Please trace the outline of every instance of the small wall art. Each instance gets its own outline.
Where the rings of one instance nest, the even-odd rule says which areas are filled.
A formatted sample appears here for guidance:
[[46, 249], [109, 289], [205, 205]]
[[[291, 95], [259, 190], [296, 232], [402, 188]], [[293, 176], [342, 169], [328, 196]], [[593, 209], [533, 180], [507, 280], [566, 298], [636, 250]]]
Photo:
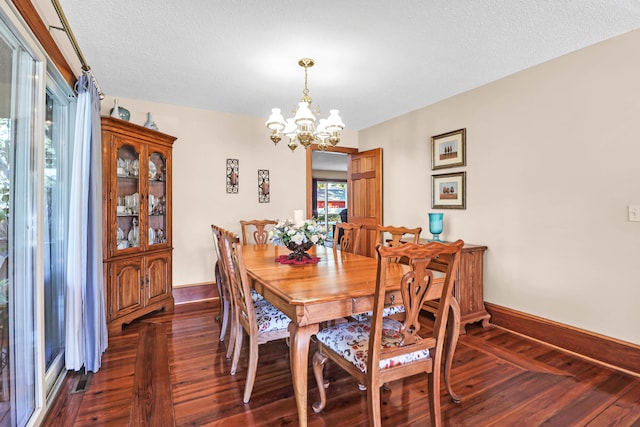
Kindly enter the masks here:
[[456, 167], [466, 165], [466, 129], [460, 129], [455, 131], [431, 137], [432, 147], [432, 170]]
[[432, 208], [437, 209], [466, 209], [466, 172], [459, 172], [446, 174], [432, 175]]
[[258, 197], [259, 203], [270, 203], [270, 187], [269, 174], [269, 170], [258, 170]]
[[239, 159], [226, 159], [226, 192], [232, 194], [237, 194], [239, 191]]

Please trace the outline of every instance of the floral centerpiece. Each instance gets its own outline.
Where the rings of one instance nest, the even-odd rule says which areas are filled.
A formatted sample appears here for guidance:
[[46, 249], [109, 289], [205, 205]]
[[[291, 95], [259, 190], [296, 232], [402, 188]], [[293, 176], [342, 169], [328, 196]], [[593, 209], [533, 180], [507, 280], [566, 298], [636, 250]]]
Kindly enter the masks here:
[[312, 218], [305, 221], [299, 225], [290, 220], [280, 220], [269, 232], [269, 239], [276, 245], [283, 245], [293, 252], [287, 258], [300, 261], [304, 258], [311, 258], [306, 252], [315, 244], [324, 244], [326, 237], [326, 233], [325, 228]]

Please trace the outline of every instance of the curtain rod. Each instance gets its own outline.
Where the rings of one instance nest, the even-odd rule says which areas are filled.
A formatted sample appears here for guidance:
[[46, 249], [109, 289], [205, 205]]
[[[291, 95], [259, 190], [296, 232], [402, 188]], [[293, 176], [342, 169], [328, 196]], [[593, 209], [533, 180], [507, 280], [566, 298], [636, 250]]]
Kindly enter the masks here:
[[93, 82], [97, 90], [101, 100], [105, 98], [105, 96], [90, 67], [87, 63], [67, 20], [66, 17], [58, 0], [51, 0], [62, 25], [62, 28], [56, 27], [51, 27], [53, 28], [62, 30], [66, 33], [73, 48], [81, 63], [83, 72], [90, 74], [93, 78]]

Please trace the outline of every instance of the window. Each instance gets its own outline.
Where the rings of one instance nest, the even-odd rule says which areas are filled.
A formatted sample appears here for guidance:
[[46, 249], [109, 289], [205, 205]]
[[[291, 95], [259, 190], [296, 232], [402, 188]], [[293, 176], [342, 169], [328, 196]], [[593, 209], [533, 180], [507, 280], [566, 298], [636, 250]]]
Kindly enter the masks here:
[[318, 221], [324, 225], [328, 233], [328, 240], [333, 239], [333, 227], [335, 223], [341, 221], [341, 217], [340, 213], [347, 208], [347, 181], [315, 180], [315, 215]]

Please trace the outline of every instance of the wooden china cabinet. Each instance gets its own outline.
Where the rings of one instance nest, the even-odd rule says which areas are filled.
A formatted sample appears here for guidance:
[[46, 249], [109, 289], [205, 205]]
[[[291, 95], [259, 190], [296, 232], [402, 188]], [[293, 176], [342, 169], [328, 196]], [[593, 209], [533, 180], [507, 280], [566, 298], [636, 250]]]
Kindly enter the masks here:
[[104, 270], [109, 335], [119, 334], [123, 325], [153, 311], [173, 309], [172, 282], [171, 152], [175, 137], [112, 117], [102, 117], [103, 244]]

